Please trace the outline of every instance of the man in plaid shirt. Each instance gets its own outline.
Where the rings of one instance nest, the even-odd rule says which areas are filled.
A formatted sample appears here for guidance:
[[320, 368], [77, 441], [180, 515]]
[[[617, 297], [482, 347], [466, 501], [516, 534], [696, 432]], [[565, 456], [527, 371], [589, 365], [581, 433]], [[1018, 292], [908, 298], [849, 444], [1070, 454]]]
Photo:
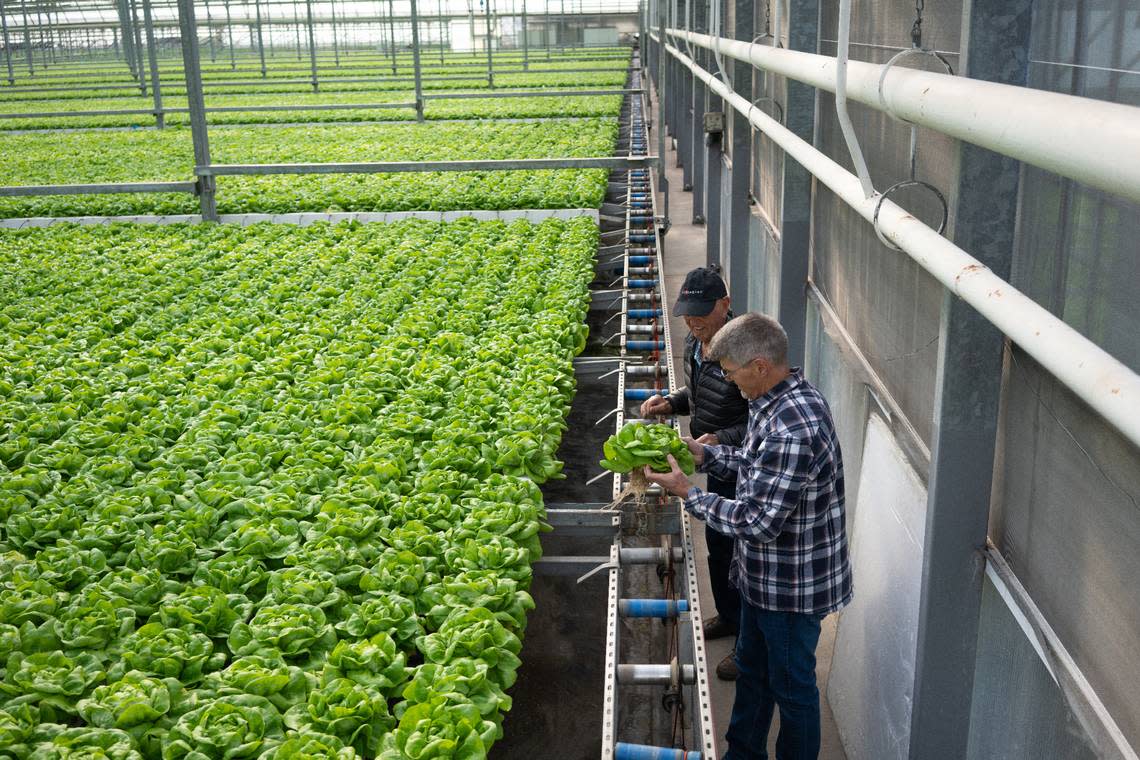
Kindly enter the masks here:
[[701, 445], [686, 439], [700, 470], [722, 477], [737, 473], [736, 499], [730, 499], [695, 488], [674, 462], [670, 473], [645, 472], [649, 479], [685, 501], [685, 509], [714, 529], [736, 538], [732, 579], [742, 595], [742, 609], [736, 652], [739, 678], [727, 736], [729, 748], [724, 760], [767, 759], [767, 737], [774, 710], [778, 705], [782, 722], [775, 750], [778, 760], [817, 758], [820, 744], [820, 707], [815, 675], [815, 652], [823, 617], [851, 601], [853, 588], [846, 531], [842, 458], [829, 407], [818, 390], [804, 379], [800, 370], [787, 365], [787, 335], [775, 319], [751, 312], [729, 322], [713, 339], [709, 352], [749, 402], [748, 429], [741, 447]]

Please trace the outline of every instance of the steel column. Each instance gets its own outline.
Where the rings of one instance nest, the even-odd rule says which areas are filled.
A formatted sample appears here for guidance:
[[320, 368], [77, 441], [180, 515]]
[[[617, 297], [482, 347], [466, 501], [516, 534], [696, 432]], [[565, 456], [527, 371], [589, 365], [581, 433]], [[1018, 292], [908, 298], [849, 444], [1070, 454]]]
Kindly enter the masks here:
[[[987, 319], [949, 290], [944, 291], [940, 330], [933, 439], [930, 468], [909, 756], [913, 760], [938, 760], [964, 757], [967, 750], [997, 426], [1001, 389], [1004, 337]], [[954, 241], [1006, 281], [1010, 276], [1017, 216], [1020, 162], [961, 142], [952, 226]], [[969, 78], [1025, 86], [1033, 0], [1018, 0], [998, 6], [974, 2], [963, 30], [963, 74]]]
[[397, 72], [397, 56], [395, 34], [394, 7], [393, 0], [388, 0], [388, 11], [389, 33], [391, 45], [391, 56], [392, 60], [391, 65], [392, 72], [395, 76]]
[[207, 25], [207, 35], [211, 62], [216, 62], [216, 50], [213, 35], [212, 16], [210, 11], [209, 0], [203, 0], [206, 13]]
[[[729, 205], [729, 220], [727, 262], [727, 280], [730, 296], [739, 309], [744, 310], [748, 305], [748, 271], [751, 212], [749, 202], [751, 183], [752, 145], [752, 127], [749, 118], [734, 109], [731, 114], [732, 122], [731, 167]], [[754, 35], [754, 0], [734, 0], [733, 35], [734, 39], [751, 42]], [[752, 93], [753, 68], [749, 63], [734, 60], [728, 65], [733, 89], [739, 92]]]
[[666, 102], [665, 73], [666, 56], [664, 47], [666, 43], [666, 12], [663, 0], [658, 0], [657, 31], [659, 38], [657, 68], [657, 149], [658, 156], [657, 173], [657, 191], [662, 195], [662, 207], [663, 229], [667, 230], [669, 226], [669, 186], [665, 163], [665, 106]]
[[[785, 158], [783, 163], [782, 206], [779, 224], [780, 279], [778, 308], [779, 320], [787, 332], [789, 344], [789, 360], [793, 366], [803, 366], [805, 353], [807, 310], [807, 283], [809, 275], [809, 259], [812, 177], [797, 161]], [[805, 141], [812, 142], [814, 138], [816, 92], [814, 88], [789, 79], [786, 83], [786, 102], [783, 107], [785, 126]], [[788, 8], [788, 45], [790, 49], [811, 52], [818, 50], [819, 0], [798, 0]]]
[[231, 66], [231, 70], [236, 70], [236, 63], [233, 36], [233, 28], [229, 0], [224, 3], [225, 15], [226, 19], [227, 35]]
[[526, 0], [522, 0], [521, 23], [522, 27], [523, 47], [523, 70], [526, 71], [529, 67], [529, 45], [528, 34], [527, 17]]
[[491, 4], [491, 0], [483, 0], [485, 12], [486, 36], [487, 74], [487, 79], [489, 87], [494, 88], [493, 68], [492, 35]]
[[422, 89], [422, 79], [420, 49], [420, 42], [418, 29], [417, 6], [417, 0], [410, 0], [410, 8], [413, 54], [413, 66], [416, 112], [416, 119], [420, 122], [424, 121], [424, 103]]
[[147, 77], [143, 62], [142, 39], [142, 32], [139, 27], [137, 4], [136, 0], [128, 0], [128, 11], [131, 23], [132, 39], [134, 49], [135, 67], [138, 77], [140, 92], [144, 98], [147, 94]]
[[[704, 224], [706, 220], [705, 209], [706, 187], [706, 158], [705, 135], [703, 127], [703, 115], [707, 108], [708, 94], [703, 82], [686, 70], [683, 75], [691, 81], [691, 132], [692, 136], [690, 148], [692, 169], [691, 180], [693, 190], [692, 209], [692, 224]], [[694, 29], [704, 30], [704, 17], [706, 5], [702, 0], [690, 0], [693, 6], [691, 20]]]
[[144, 22], [146, 35], [148, 56], [155, 117], [157, 128], [163, 129], [165, 125], [165, 116], [163, 108], [158, 63], [151, 4], [151, 0], [142, 0]]
[[338, 68], [340, 67], [338, 39], [337, 38], [337, 27], [335, 11], [335, 0], [330, 0], [330, 15], [332, 31], [332, 37], [334, 57], [334, 65]]
[[306, 0], [307, 23], [308, 43], [310, 56], [311, 84], [313, 92], [318, 92], [319, 88], [316, 51], [312, 7], [312, 0]]
[[[196, 20], [194, 14], [194, 0], [178, 0], [178, 9], [186, 87], [194, 152], [195, 164], [200, 167], [209, 167], [211, 161], [201, 74]], [[216, 196], [216, 179], [211, 176], [198, 176], [197, 182], [201, 211], [204, 220], [217, 221]]]
[[265, 59], [265, 51], [262, 27], [262, 22], [260, 6], [260, 0], [254, 0], [256, 19], [256, 29], [260, 68], [262, 78], [267, 77], [267, 71]]
[[11, 58], [11, 49], [8, 28], [6, 20], [6, 12], [4, 6], [3, 0], [0, 0], [0, 26], [2, 26], [2, 34], [7, 72], [7, 78], [10, 85], [15, 84], [13, 66]]

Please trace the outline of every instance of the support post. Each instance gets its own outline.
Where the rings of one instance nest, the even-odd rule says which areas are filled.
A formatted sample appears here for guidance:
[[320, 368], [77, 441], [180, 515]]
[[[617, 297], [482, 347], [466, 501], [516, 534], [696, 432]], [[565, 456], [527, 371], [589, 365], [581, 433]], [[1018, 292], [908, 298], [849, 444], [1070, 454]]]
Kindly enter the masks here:
[[422, 91], [422, 80], [420, 50], [420, 42], [418, 29], [417, 0], [410, 0], [410, 15], [412, 36], [413, 60], [413, 70], [415, 94], [415, 100], [416, 118], [418, 122], [424, 122], [424, 103]]
[[445, 23], [442, 6], [442, 0], [437, 0], [437, 14], [439, 18], [440, 32], [440, 65], [444, 64], [445, 38], [447, 33], [445, 31]]
[[[966, 756], [970, 719], [1001, 383], [1004, 337], [974, 309], [944, 289], [935, 393], [935, 414], [928, 494], [909, 756], [913, 760], [947, 760]], [[1019, 162], [966, 143], [959, 144], [957, 184], [947, 195], [956, 200], [951, 221], [954, 241], [1000, 277], [1009, 280], [1015, 237], [1020, 171]], [[973, 79], [1025, 86], [1033, 0], [1017, 0], [999, 5], [973, 3], [963, 21], [963, 75]]]
[[[783, 171], [781, 216], [779, 220], [780, 248], [779, 318], [787, 333], [789, 345], [789, 361], [794, 365], [803, 365], [806, 350], [807, 284], [809, 273], [809, 259], [812, 176], [797, 162], [785, 157]], [[783, 107], [785, 125], [799, 137], [810, 143], [814, 140], [816, 91], [812, 87], [789, 79], [786, 83], [787, 100]], [[788, 8], [788, 46], [791, 50], [814, 53], [818, 47], [819, 0], [798, 0]]]
[[265, 51], [260, 4], [260, 0], [254, 0], [256, 19], [256, 32], [260, 66], [261, 77], [266, 79], [267, 73], [265, 58]]
[[[665, 50], [666, 30], [666, 12], [664, 0], [657, 0], [658, 6], [657, 20], [658, 24], [657, 67], [657, 100], [658, 110], [656, 122], [658, 163], [657, 172], [657, 187], [663, 198], [662, 211], [663, 219], [662, 232], [667, 231], [669, 224], [669, 188], [665, 164], [665, 109], [666, 103], [665, 70], [666, 58]], [[660, 245], [664, 246], [663, 239]]]
[[294, 16], [294, 22], [296, 34], [296, 53], [298, 62], [302, 60], [302, 46], [301, 23], [299, 13], [299, 8], [296, 0], [293, 1]]
[[[705, 184], [706, 239], [707, 264], [721, 264], [722, 191], [723, 145], [726, 136], [722, 133], [707, 141]], [[706, 111], [724, 113], [724, 101], [706, 86]], [[725, 0], [709, 0], [708, 13], [705, 18], [706, 24], [706, 33], [713, 34], [712, 23], [712, 3], [720, 3], [719, 15], [722, 19]], [[711, 52], [702, 50], [702, 60], [705, 68], [710, 71], [717, 71], [715, 61]], [[725, 116], [726, 125], [729, 117]]]
[[227, 42], [230, 56], [231, 70], [236, 70], [236, 62], [233, 37], [233, 28], [229, 0], [225, 0], [224, 7], [226, 20], [227, 36]]
[[522, 27], [523, 49], [523, 70], [526, 71], [529, 69], [529, 47], [526, 0], [522, 0], [521, 23]]
[[[194, 0], [178, 0], [178, 9], [187, 95], [195, 162], [195, 166], [208, 167], [211, 161], [202, 82], [196, 20], [194, 14]], [[205, 221], [217, 221], [216, 194], [216, 184], [214, 176], [198, 176], [196, 180], [202, 216]]]
[[[749, 119], [734, 109], [732, 115], [730, 195], [727, 262], [728, 266], [727, 278], [730, 296], [739, 309], [744, 310], [748, 304], [748, 276], [750, 213], [749, 197], [751, 185], [752, 129]], [[734, 4], [733, 39], [751, 42], [754, 36], [754, 4], [752, 0], [732, 0]], [[750, 63], [731, 60], [729, 72], [733, 88], [739, 93], [751, 93], [753, 69]]]
[[397, 57], [395, 33], [394, 12], [393, 0], [388, 0], [389, 33], [391, 44], [391, 50], [392, 62], [391, 66], [393, 75], [397, 74]]
[[11, 48], [5, 10], [3, 0], [0, 0], [0, 24], [2, 24], [2, 32], [4, 49], [8, 83], [11, 85], [15, 83], [13, 66], [11, 56]]
[[136, 69], [136, 58], [133, 46], [134, 35], [131, 29], [131, 20], [128, 0], [117, 0], [116, 8], [119, 15], [122, 34], [123, 53], [132, 77], [137, 78], [142, 76], [142, 72]]
[[156, 125], [157, 129], [163, 129], [165, 125], [165, 116], [163, 108], [156, 46], [152, 13], [151, 0], [142, 0], [145, 31], [146, 35], [148, 57]]
[[[707, 108], [707, 94], [705, 84], [695, 76], [690, 76], [691, 127], [692, 139], [690, 147], [692, 168], [691, 179], [693, 195], [692, 204], [692, 224], [705, 224], [706, 156], [705, 135], [703, 127], [703, 115]], [[693, 30], [703, 32], [706, 4], [700, 0], [690, 0], [693, 6], [691, 19]], [[700, 63], [700, 48], [694, 52]]]
[[147, 77], [143, 62], [142, 39], [142, 33], [139, 27], [137, 5], [136, 0], [128, 0], [128, 11], [131, 23], [132, 39], [134, 51], [135, 67], [138, 77], [140, 92], [144, 98], [147, 94]]
[[492, 23], [490, 5], [492, 0], [482, 0], [485, 12], [486, 40], [487, 70], [488, 87], [493, 88], [494, 86], [492, 42], [491, 38], [492, 32]]
[[204, 0], [204, 5], [206, 13], [207, 23], [206, 27], [207, 31], [208, 42], [211, 62], [216, 62], [216, 52], [213, 32], [212, 17], [208, 0]]
[[319, 91], [317, 63], [312, 6], [312, 0], [306, 0], [307, 26], [309, 52], [311, 73], [311, 85], [314, 93]]
[[330, 14], [332, 29], [332, 37], [334, 57], [334, 64], [336, 68], [340, 68], [340, 61], [338, 40], [337, 33], [337, 24], [335, 6], [335, 1], [330, 0]]

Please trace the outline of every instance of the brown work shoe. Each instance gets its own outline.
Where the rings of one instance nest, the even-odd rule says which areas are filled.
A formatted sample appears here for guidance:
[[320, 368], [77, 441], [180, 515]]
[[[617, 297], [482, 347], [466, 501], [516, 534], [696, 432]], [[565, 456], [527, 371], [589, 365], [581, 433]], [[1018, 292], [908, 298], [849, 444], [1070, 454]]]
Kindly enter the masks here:
[[735, 650], [733, 650], [716, 666], [716, 675], [720, 680], [729, 681], [733, 681], [737, 680], [739, 673], [735, 658]]
[[737, 627], [730, 624], [723, 620], [718, 615], [705, 619], [703, 622], [704, 635], [706, 640], [710, 640], [728, 637], [735, 637], [737, 634]]

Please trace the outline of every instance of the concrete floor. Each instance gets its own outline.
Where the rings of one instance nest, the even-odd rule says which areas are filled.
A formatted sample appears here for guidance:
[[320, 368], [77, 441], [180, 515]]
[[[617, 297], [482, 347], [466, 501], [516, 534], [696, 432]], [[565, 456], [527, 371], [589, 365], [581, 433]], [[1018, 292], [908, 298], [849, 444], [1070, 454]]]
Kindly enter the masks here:
[[[664, 282], [670, 304], [674, 300], [687, 272], [706, 263], [705, 227], [692, 225], [692, 193], [683, 191], [681, 169], [677, 167], [677, 156], [671, 140], [667, 140], [667, 176], [670, 190], [669, 209], [672, 225], [664, 241]], [[833, 653], [837, 617], [833, 615], [825, 619], [817, 653], [817, 672], [822, 706], [822, 735], [821, 760], [847, 760], [826, 696], [827, 682]], [[714, 719], [718, 735], [718, 757], [726, 750], [724, 739], [734, 695], [734, 684], [718, 680], [712, 677]], [[705, 550], [703, 525], [694, 520], [693, 531], [698, 556], [702, 558], [697, 564], [702, 607], [708, 616], [715, 609], [709, 584], [707, 565], [703, 560]], [[687, 331], [682, 319], [670, 317], [670, 324], [674, 362], [681, 382], [681, 353]], [[734, 643], [730, 638], [709, 642], [710, 667], [714, 667], [731, 649]], [[769, 754], [773, 757], [779, 721], [777, 714], [769, 738]], [[662, 196], [658, 194], [658, 209], [663, 208]], [[687, 418], [682, 418], [683, 428], [687, 431]]]

